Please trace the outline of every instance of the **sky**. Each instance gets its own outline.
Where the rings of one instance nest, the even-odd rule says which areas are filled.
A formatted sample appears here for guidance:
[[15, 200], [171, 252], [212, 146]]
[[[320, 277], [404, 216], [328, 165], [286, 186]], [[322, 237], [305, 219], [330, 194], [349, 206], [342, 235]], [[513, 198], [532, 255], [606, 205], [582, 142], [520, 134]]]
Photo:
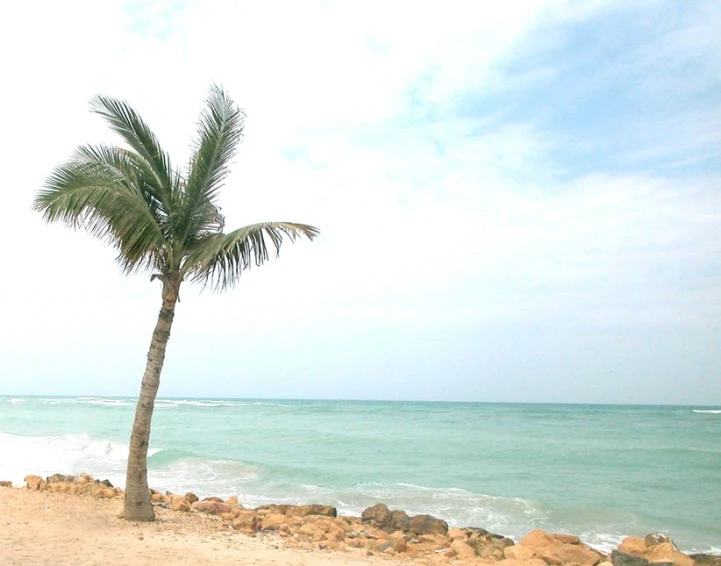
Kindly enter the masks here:
[[283, 246], [279, 260], [246, 272], [237, 288], [220, 295], [184, 285], [161, 379], [160, 396], [721, 405], [721, 34], [721, 4], [715, 0], [537, 0], [413, 2], [131, 0], [4, 3], [0, 11], [4, 87], [0, 92], [3, 180], [0, 298], [0, 394], [136, 395], [160, 302], [159, 285], [144, 275], [123, 277], [112, 249], [84, 233], [45, 223], [30, 205], [50, 172], [83, 143], [118, 142], [99, 117], [89, 113], [89, 99], [100, 93], [127, 100], [143, 115], [177, 163], [188, 156], [199, 113], [211, 84], [221, 84], [247, 113], [245, 136], [221, 200], [227, 229], [265, 220], [307, 222], [323, 230], [316, 241]]

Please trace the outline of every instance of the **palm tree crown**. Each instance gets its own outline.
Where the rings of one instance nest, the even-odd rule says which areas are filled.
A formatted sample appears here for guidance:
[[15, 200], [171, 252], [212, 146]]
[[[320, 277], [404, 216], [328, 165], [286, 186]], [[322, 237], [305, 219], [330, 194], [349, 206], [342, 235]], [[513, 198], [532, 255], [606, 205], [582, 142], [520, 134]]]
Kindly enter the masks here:
[[79, 147], [69, 161], [55, 169], [47, 180], [45, 189], [38, 193], [34, 206], [50, 222], [58, 221], [84, 229], [118, 248], [118, 260], [126, 274], [147, 269], [162, 279], [173, 277], [179, 283], [185, 280], [195, 281], [219, 290], [234, 286], [243, 271], [253, 263], [260, 265], [279, 252], [284, 236], [293, 241], [301, 235], [313, 239], [319, 232], [315, 227], [291, 222], [269, 222], [251, 225], [224, 234], [224, 218], [217, 203], [218, 196], [229, 172], [229, 165], [242, 138], [245, 116], [220, 87], [213, 86], [200, 118], [197, 137], [190, 162], [185, 173], [172, 166], [170, 158], [142, 118], [125, 102], [102, 96], [95, 97], [92, 102], [92, 110], [101, 115], [130, 148], [103, 145]]

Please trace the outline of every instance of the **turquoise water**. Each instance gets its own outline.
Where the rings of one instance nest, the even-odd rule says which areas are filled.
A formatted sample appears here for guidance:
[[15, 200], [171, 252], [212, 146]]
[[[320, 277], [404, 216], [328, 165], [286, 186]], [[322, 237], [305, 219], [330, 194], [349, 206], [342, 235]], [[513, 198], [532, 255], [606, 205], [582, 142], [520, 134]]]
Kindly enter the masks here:
[[[151, 487], [176, 492], [194, 491], [200, 495], [237, 495], [244, 504], [253, 506], [269, 502], [317, 502], [336, 505], [342, 513], [355, 514], [378, 500], [413, 513], [431, 513], [459, 526], [477, 526], [517, 538], [534, 528], [575, 533], [594, 546], [607, 549], [626, 536], [667, 531], [684, 550], [721, 553], [721, 410], [701, 407], [391, 402], [164, 399], [157, 401], [149, 462]], [[0, 478], [20, 483], [27, 473], [90, 473], [122, 486], [134, 400], [84, 397], [74, 398], [0, 397]]]

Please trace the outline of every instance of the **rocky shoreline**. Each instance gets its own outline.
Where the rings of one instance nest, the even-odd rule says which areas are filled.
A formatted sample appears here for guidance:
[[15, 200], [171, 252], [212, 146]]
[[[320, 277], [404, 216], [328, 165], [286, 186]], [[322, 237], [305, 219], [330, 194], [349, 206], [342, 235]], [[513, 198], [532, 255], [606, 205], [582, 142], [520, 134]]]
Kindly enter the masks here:
[[[435, 561], [485, 564], [543, 566], [579, 565], [586, 566], [721, 566], [721, 556], [702, 554], [689, 555], [682, 553], [668, 536], [661, 534], [649, 534], [644, 538], [628, 537], [610, 554], [605, 554], [585, 544], [576, 535], [547, 533], [537, 528], [518, 541], [476, 527], [450, 528], [445, 521], [428, 515], [409, 516], [404, 510], [391, 510], [382, 502], [365, 509], [360, 517], [339, 516], [335, 507], [323, 505], [267, 505], [251, 509], [243, 506], [235, 496], [225, 499], [208, 497], [201, 500], [194, 493], [176, 494], [151, 490], [152, 504], [179, 514], [200, 514], [216, 518], [219, 529], [230, 530], [252, 537], [272, 533], [282, 538], [287, 546], [308, 550], [341, 551], [355, 549], [373, 555], [401, 560], [431, 558]], [[75, 476], [55, 474], [44, 479], [35, 475], [25, 476], [25, 489], [121, 501], [124, 494], [122, 489], [115, 487], [107, 480], [100, 481], [86, 474]], [[12, 482], [0, 482], [0, 487], [12, 487]]]

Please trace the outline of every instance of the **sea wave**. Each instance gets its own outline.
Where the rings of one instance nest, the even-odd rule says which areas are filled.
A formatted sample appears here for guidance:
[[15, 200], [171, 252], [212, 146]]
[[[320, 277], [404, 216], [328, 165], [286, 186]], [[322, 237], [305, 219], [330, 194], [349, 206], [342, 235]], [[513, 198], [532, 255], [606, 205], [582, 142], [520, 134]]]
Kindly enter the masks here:
[[694, 409], [692, 410], [694, 413], [711, 414], [721, 414], [721, 410], [709, 410]]
[[[46, 476], [55, 473], [71, 474], [88, 473], [96, 477], [108, 478], [115, 484], [124, 482], [129, 449], [126, 444], [107, 439], [99, 439], [86, 434], [51, 436], [25, 436], [0, 432], [0, 454], [12, 454], [13, 458], [3, 458], [0, 462], [0, 477], [16, 483], [22, 483], [24, 476], [30, 473]], [[151, 456], [161, 451], [158, 447], [148, 450]]]
[[110, 399], [98, 397], [81, 397], [77, 398], [77, 403], [84, 404], [97, 405], [113, 407], [118, 406], [127, 406], [131, 404], [130, 400], [120, 399]]
[[76, 405], [95, 405], [113, 407], [119, 407], [131, 405], [135, 401], [128, 399], [118, 399], [99, 397], [82, 396], [78, 397], [49, 397], [32, 399], [40, 404], [47, 405], [63, 405], [67, 404]]
[[249, 404], [242, 402], [236, 402], [216, 400], [180, 400], [158, 399], [155, 403], [156, 408], [167, 408], [187, 406], [196, 407], [228, 407], [243, 406]]

